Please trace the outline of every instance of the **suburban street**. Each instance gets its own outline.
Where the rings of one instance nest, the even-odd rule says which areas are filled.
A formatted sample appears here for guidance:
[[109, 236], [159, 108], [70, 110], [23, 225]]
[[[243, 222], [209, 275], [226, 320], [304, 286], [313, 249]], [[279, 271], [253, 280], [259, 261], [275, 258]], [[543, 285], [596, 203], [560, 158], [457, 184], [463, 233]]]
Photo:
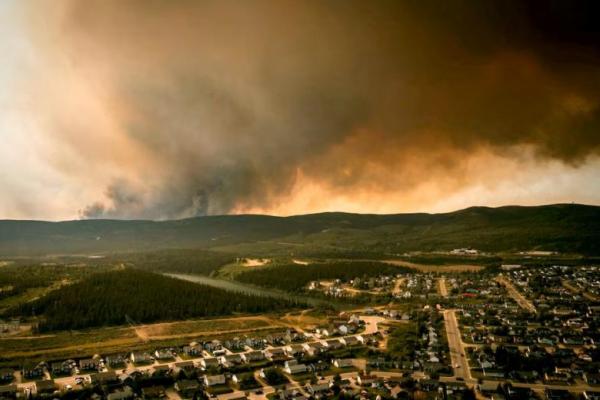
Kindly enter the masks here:
[[498, 276], [496, 279], [497, 282], [504, 286], [507, 290], [509, 294], [517, 303], [520, 306], [524, 309], [531, 312], [536, 312], [535, 306], [520, 293], [509, 280], [502, 276]]
[[444, 297], [448, 297], [448, 291], [447, 289], [445, 277], [441, 277], [438, 281], [440, 295]]
[[[201, 357], [184, 360], [177, 356], [173, 361], [162, 363], [159, 362], [146, 365], [136, 366], [130, 363], [122, 370], [130, 372], [134, 370], [142, 372], [151, 371], [154, 367], [167, 366], [172, 369], [177, 362], [190, 361], [197, 363], [203, 358]], [[75, 387], [77, 384], [76, 379], [81, 378], [90, 383], [91, 376], [90, 372], [53, 379], [59, 387], [64, 387], [68, 386]], [[378, 316], [366, 316], [359, 316], [365, 323], [365, 329], [360, 335], [369, 335], [377, 332], [379, 328], [377, 324], [386, 320]], [[260, 399], [266, 398], [266, 394], [272, 393], [276, 390], [261, 379], [257, 379], [265, 386], [261, 389], [265, 394], [259, 395], [254, 394], [251, 398]], [[19, 387], [31, 393], [35, 393], [35, 381], [28, 381], [16, 383]], [[291, 387], [297, 387], [303, 389], [296, 383], [292, 382]], [[322, 340], [314, 340], [307, 342], [308, 344], [318, 342]], [[248, 350], [237, 354], [246, 354], [252, 350]], [[207, 352], [204, 357], [212, 357]], [[268, 346], [267, 349], [273, 349], [273, 346]], [[358, 335], [349, 335], [353, 337]], [[344, 337], [340, 337], [342, 340]]]
[[443, 313], [448, 341], [449, 350], [451, 357], [454, 374], [455, 378], [463, 378], [467, 383], [471, 383], [475, 382], [471, 375], [464, 346], [461, 339], [460, 332], [455, 314], [455, 310], [445, 310]]

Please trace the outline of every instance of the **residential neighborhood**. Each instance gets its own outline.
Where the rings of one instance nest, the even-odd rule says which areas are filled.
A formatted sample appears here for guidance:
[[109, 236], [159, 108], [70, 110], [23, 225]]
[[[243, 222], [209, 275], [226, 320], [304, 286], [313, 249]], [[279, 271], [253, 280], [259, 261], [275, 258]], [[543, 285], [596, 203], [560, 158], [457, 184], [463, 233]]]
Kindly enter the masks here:
[[[490, 273], [425, 273], [380, 277], [370, 282], [365, 290], [391, 294], [400, 301], [388, 306], [377, 305], [329, 316], [328, 323], [306, 330], [289, 329], [264, 335], [222, 338], [191, 342], [183, 346], [132, 351], [128, 354], [95, 355], [77, 360], [54, 360], [0, 371], [0, 398], [52, 398], [70, 393], [86, 393], [92, 398], [122, 399], [139, 398], [200, 398], [204, 396], [224, 399], [259, 398], [328, 398], [342, 395], [346, 398], [396, 398], [461, 399], [472, 398], [507, 399], [598, 399], [600, 391], [600, 353], [596, 345], [600, 335], [599, 271], [597, 267], [575, 268], [560, 266], [533, 269], [512, 264]], [[339, 280], [330, 287], [344, 287]]]

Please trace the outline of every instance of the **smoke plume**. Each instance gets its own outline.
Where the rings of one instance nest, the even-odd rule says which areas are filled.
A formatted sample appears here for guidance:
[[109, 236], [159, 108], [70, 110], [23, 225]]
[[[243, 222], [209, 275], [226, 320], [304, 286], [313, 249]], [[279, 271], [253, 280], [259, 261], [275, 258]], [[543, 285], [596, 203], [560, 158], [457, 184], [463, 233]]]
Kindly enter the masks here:
[[236, 212], [282, 210], [299, 195], [339, 193], [346, 198], [392, 194], [415, 205], [431, 197], [450, 196], [468, 186], [499, 184], [523, 172], [519, 169], [551, 163], [577, 169], [596, 157], [600, 148], [600, 36], [592, 20], [596, 4], [579, 2], [455, 1], [261, 1], [63, 0], [60, 7], [49, 1], [46, 8], [35, 2], [26, 12], [35, 44], [48, 68], [33, 84], [47, 88], [39, 93], [39, 101], [45, 104], [38, 123], [52, 136], [53, 150], [45, 155], [54, 168], [77, 176], [82, 185], [99, 186], [96, 200], [80, 205], [83, 218], [171, 218]]

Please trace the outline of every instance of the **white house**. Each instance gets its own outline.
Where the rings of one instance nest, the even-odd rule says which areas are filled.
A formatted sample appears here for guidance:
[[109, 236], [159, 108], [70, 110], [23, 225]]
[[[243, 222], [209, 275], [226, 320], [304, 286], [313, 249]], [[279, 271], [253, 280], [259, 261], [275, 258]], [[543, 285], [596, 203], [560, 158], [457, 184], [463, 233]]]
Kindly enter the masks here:
[[211, 376], [205, 375], [203, 379], [204, 381], [205, 386], [209, 387], [217, 385], [222, 385], [226, 383], [226, 379], [224, 375], [220, 374], [222, 375], [215, 375]]
[[352, 360], [350, 359], [334, 359], [332, 362], [335, 367], [340, 368], [348, 368], [353, 366]]

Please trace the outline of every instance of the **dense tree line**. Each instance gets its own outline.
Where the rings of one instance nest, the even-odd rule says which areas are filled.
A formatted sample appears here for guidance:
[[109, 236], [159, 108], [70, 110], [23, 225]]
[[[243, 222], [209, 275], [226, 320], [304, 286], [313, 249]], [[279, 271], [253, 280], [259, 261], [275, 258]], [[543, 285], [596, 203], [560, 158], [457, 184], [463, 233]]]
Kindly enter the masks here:
[[287, 300], [235, 293], [216, 288], [188, 282], [145, 271], [130, 269], [125, 269], [95, 274], [79, 282], [54, 291], [36, 301], [27, 303], [12, 311], [13, 314], [28, 315], [35, 313], [41, 316], [39, 326], [39, 331], [45, 331], [86, 328], [90, 327], [123, 324], [127, 322], [126, 315], [135, 322], [144, 323], [165, 320], [175, 320], [196, 317], [218, 316], [234, 313], [257, 313], [293, 307], [295, 303]]
[[12, 296], [18, 295], [31, 288], [47, 286], [48, 280], [37, 276], [28, 277], [22, 274], [18, 274], [6, 272], [0, 272], [0, 300]]
[[243, 282], [266, 287], [271, 287], [288, 291], [297, 291], [303, 288], [311, 281], [320, 280], [339, 279], [346, 281], [359, 277], [371, 277], [388, 274], [395, 274], [407, 272], [414, 272], [411, 269], [380, 262], [356, 261], [358, 262], [334, 262], [305, 265], [292, 264], [259, 269], [248, 271], [237, 275], [235, 279]]
[[47, 287], [58, 281], [78, 279], [83, 276], [96, 272], [83, 266], [73, 265], [46, 265], [42, 264], [34, 265], [23, 265], [16, 264], [5, 266], [0, 268], [0, 300], [13, 296], [19, 295], [30, 289]]
[[164, 272], [175, 272], [197, 274], [208, 275], [225, 265], [236, 261], [236, 256], [226, 253], [196, 249], [171, 249], [169, 250], [164, 250], [112, 256], [114, 262], [122, 261], [139, 269]]

